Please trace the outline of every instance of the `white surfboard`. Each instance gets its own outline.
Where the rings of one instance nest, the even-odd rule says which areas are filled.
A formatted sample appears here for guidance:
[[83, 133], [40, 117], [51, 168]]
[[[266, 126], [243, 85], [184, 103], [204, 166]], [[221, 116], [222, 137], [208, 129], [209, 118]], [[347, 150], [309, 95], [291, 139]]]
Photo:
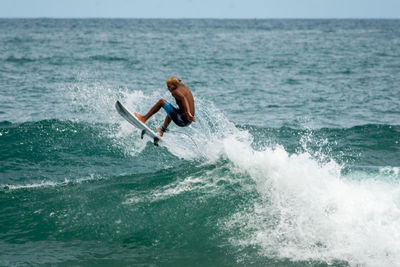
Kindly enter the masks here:
[[153, 131], [145, 124], [141, 122], [138, 118], [118, 101], [117, 101], [115, 105], [116, 108], [119, 114], [130, 123], [142, 131], [141, 136], [142, 140], [144, 136], [144, 135], [148, 135], [149, 137], [153, 139], [154, 145], [158, 146], [159, 143], [162, 142], [162, 137], [161, 137]]

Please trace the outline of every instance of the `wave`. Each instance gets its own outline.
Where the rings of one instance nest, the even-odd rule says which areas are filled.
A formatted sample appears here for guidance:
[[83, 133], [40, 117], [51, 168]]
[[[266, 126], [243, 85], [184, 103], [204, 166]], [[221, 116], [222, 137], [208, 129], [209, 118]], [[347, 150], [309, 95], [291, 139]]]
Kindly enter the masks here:
[[281, 145], [290, 153], [302, 152], [307, 151], [315, 157], [323, 157], [327, 159], [333, 159], [337, 162], [348, 167], [377, 166], [377, 168], [385, 166], [400, 166], [400, 150], [398, 145], [400, 142], [400, 125], [372, 124], [367, 124], [365, 125], [355, 126], [348, 128], [332, 128], [310, 129], [295, 129], [287, 127], [275, 128], [269, 128], [246, 125], [237, 127], [242, 129], [246, 129], [250, 131], [254, 138], [254, 147], [262, 147], [274, 145]]
[[[215, 171], [201, 173], [201, 180], [189, 174], [184, 175], [183, 181], [178, 181], [144, 194], [129, 195], [124, 204], [137, 205], [169, 200], [195, 192], [217, 192], [224, 195], [228, 189], [219, 191], [220, 185], [219, 179], [223, 177], [231, 185], [240, 180], [242, 187], [237, 193], [248, 201], [237, 211], [229, 216], [217, 218], [222, 230], [230, 234], [232, 244], [240, 250], [251, 247], [260, 247], [259, 254], [269, 257], [299, 261], [311, 261], [334, 263], [338, 261], [346, 262], [352, 265], [362, 264], [372, 266], [379, 264], [386, 266], [390, 266], [399, 261], [398, 253], [399, 239], [391, 233], [400, 231], [400, 210], [397, 196], [400, 191], [400, 178], [398, 174], [398, 157], [391, 158], [399, 154], [398, 142], [400, 127], [395, 125], [387, 125], [371, 124], [342, 129], [323, 128], [314, 130], [285, 128], [276, 129], [263, 127], [243, 126], [235, 127], [222, 114], [220, 118], [204, 119], [206, 114], [215, 115], [212, 105], [199, 105], [208, 107], [208, 110], [200, 110], [198, 118], [200, 127], [192, 129], [193, 138], [198, 144], [207, 164], [218, 162], [218, 167], [228, 167], [226, 175]], [[375, 165], [375, 170], [343, 171], [347, 161], [339, 162], [333, 157], [342, 158], [348, 146], [358, 165]], [[176, 151], [174, 147], [167, 147], [170, 153], [188, 159], [188, 153]], [[375, 159], [382, 155], [384, 165]], [[188, 150], [189, 146], [177, 143], [176, 147], [183, 146]], [[382, 245], [375, 246], [377, 238]]]
[[[368, 124], [347, 128], [332, 128], [310, 129], [297, 129], [288, 127], [272, 128], [249, 125], [235, 125], [238, 129], [250, 132], [256, 145], [260, 146], [273, 143], [282, 144], [291, 151], [295, 152], [296, 144], [301, 146], [301, 139], [305, 137], [317, 139], [328, 139], [327, 141], [335, 142], [342, 141], [344, 145], [349, 146], [353, 145], [364, 149], [391, 151], [396, 151], [400, 140], [400, 125]], [[82, 139], [89, 135], [88, 139], [96, 138], [97, 134], [101, 129], [114, 128], [126, 123], [122, 121], [110, 124], [110, 119], [104, 123], [97, 122], [84, 122], [69, 120], [50, 119], [30, 122], [16, 123], [5, 121], [0, 121], [0, 130], [7, 134], [10, 138], [14, 135], [22, 140], [34, 137], [46, 136], [46, 138], [60, 136], [67, 138], [72, 134], [77, 133], [83, 134]], [[172, 132], [177, 132], [182, 129], [178, 128]], [[43, 140], [37, 140], [37, 143], [42, 143]], [[213, 123], [209, 121], [205, 123]]]
[[69, 185], [86, 182], [88, 181], [92, 181], [96, 180], [97, 181], [103, 179], [103, 178], [96, 177], [92, 176], [86, 178], [74, 179], [75, 180], [65, 179], [65, 180], [61, 182], [47, 181], [42, 181], [37, 183], [23, 184], [0, 184], [0, 190], [2, 190], [6, 192], [17, 190], [32, 189], [41, 189], [51, 187], [57, 187]]
[[[184, 242], [180, 237], [190, 235], [195, 224], [197, 236], [212, 231], [220, 238], [225, 237], [240, 257], [247, 257], [240, 252], [256, 248], [256, 254], [266, 258], [287, 259], [298, 262], [309, 261], [333, 263], [339, 261], [352, 265], [389, 266], [399, 262], [399, 238], [394, 233], [400, 232], [400, 212], [399, 201], [400, 184], [398, 154], [399, 126], [372, 124], [342, 129], [329, 128], [315, 129], [272, 128], [233, 124], [209, 102], [198, 98], [197, 123], [187, 128], [171, 131], [165, 137], [166, 145], [156, 149], [151, 143], [139, 138], [139, 133], [112, 110], [103, 110], [107, 103], [112, 104], [115, 97], [97, 98], [80, 94], [79, 100], [86, 115], [96, 114], [96, 120], [80, 117], [77, 121], [56, 119], [33, 122], [12, 123], [5, 121], [0, 123], [3, 184], [3, 192], [11, 191], [15, 194], [34, 194], [38, 190], [45, 200], [48, 193], [63, 192], [53, 201], [71, 203], [64, 209], [49, 214], [60, 219], [59, 225], [74, 225], [73, 233], [80, 233], [90, 225], [97, 227], [99, 221], [106, 221], [107, 229], [100, 231], [109, 238], [119, 240], [128, 246], [135, 246], [138, 234], [132, 224], [121, 222], [139, 218], [144, 226], [146, 241], [153, 244], [157, 238], [173, 247]], [[160, 95], [145, 96], [143, 92], [137, 91], [123, 94], [124, 103], [130, 108], [143, 113]], [[106, 177], [101, 181], [95, 179], [92, 184], [74, 183], [83, 177]], [[374, 166], [373, 170], [366, 168], [344, 170], [348, 162], [363, 166]], [[148, 124], [154, 128], [163, 118], [164, 114], [157, 114]], [[103, 204], [77, 205], [83, 196], [91, 195], [90, 202]], [[95, 230], [86, 235], [102, 239]], [[64, 187], [66, 183], [78, 184], [77, 188]], [[116, 231], [126, 233], [123, 237], [115, 236]], [[176, 233], [175, 237], [164, 237], [168, 233]], [[345, 158], [349, 154], [354, 158], [352, 162]], [[44, 192], [40, 188], [56, 189]], [[162, 220], [162, 230], [157, 230]], [[114, 199], [111, 207], [108, 199]], [[182, 225], [177, 231], [176, 225]]]
[[257, 151], [247, 144], [233, 139], [224, 140], [226, 156], [240, 172], [248, 174], [254, 182], [259, 196], [252, 206], [239, 211], [224, 221], [224, 227], [232, 233], [236, 232], [241, 233], [231, 240], [239, 247], [260, 246], [260, 254], [270, 257], [287, 258], [297, 261], [315, 260], [331, 264], [337, 261], [345, 261], [351, 265], [384, 266], [391, 266], [399, 262], [399, 238], [392, 233], [400, 231], [400, 208], [399, 203], [400, 182], [396, 167], [388, 171], [397, 179], [388, 181], [385, 171], [374, 175], [361, 172], [344, 175], [341, 172], [342, 167], [332, 160], [322, 164], [308, 153], [289, 154], [283, 147], [269, 148]]
[[[306, 150], [290, 153], [281, 145], [255, 146], [251, 135], [244, 129], [230, 132], [219, 138], [208, 139], [209, 145], [199, 146], [207, 159], [198, 161], [192, 159], [180, 160], [177, 155], [185, 157], [190, 154], [171, 147], [155, 148], [151, 145], [147, 146], [140, 164], [148, 164], [153, 159], [162, 160], [164, 152], [167, 158], [175, 154], [176, 166], [165, 166], [157, 171], [146, 174], [135, 166], [124, 170], [127, 174], [108, 175], [111, 179], [95, 180], [91, 183], [76, 183], [70, 180], [56, 183], [44, 182], [13, 186], [8, 184], [2, 187], [5, 193], [22, 194], [28, 189], [56, 188], [61, 202], [74, 203], [81, 200], [83, 194], [89, 194], [96, 205], [68, 205], [66, 209], [52, 211], [49, 216], [58, 218], [60, 225], [74, 225], [74, 231], [80, 233], [89, 223], [96, 227], [96, 220], [105, 220], [107, 227], [101, 232], [106, 236], [111, 236], [129, 246], [135, 246], [137, 238], [134, 226], [124, 222], [132, 220], [131, 216], [146, 222], [144, 230], [154, 235], [144, 235], [151, 245], [156, 239], [167, 242], [172, 248], [183, 241], [179, 236], [186, 236], [189, 232], [201, 235], [217, 226], [219, 230], [215, 235], [219, 238], [227, 235], [232, 247], [245, 263], [247, 257], [239, 252], [257, 247], [257, 254], [262, 257], [277, 259], [289, 259], [295, 262], [325, 262], [329, 264], [344, 262], [351, 265], [390, 266], [399, 261], [399, 238], [394, 234], [400, 231], [400, 210], [398, 197], [400, 190], [399, 167], [383, 168], [374, 173], [360, 171], [343, 174], [341, 165], [333, 159], [321, 161]], [[164, 231], [176, 233], [178, 224], [181, 235], [164, 239], [165, 232], [153, 232], [162, 220]], [[52, 129], [51, 125], [70, 123], [57, 121], [43, 121], [38, 123], [22, 124]], [[369, 125], [347, 129], [351, 132], [387, 128]], [[204, 226], [193, 229], [193, 221], [204, 222], [204, 218], [208, 218]], [[87, 126], [77, 123], [74, 127], [81, 131]], [[79, 187], [71, 188], [63, 186], [71, 182]], [[115, 231], [126, 233], [123, 237], [114, 236]], [[5, 123], [4, 129], [10, 129], [16, 125]], [[129, 163], [135, 165], [132, 161], [139, 154], [132, 154]], [[113, 199], [113, 206], [108, 206], [106, 199]], [[43, 199], [54, 190], [45, 190]], [[260, 132], [275, 130], [261, 128]], [[97, 235], [95, 231], [90, 231], [86, 234]], [[86, 132], [93, 131], [93, 124]], [[64, 196], [77, 195], [71, 199]], [[285, 128], [289, 132], [298, 130]], [[147, 213], [140, 213], [144, 208]], [[101, 217], [104, 212], [108, 217]], [[127, 209], [135, 215], [127, 213]]]
[[[221, 140], [232, 135], [240, 136], [241, 139], [251, 143], [252, 148], [257, 150], [267, 147], [282, 146], [289, 153], [293, 154], [306, 152], [322, 162], [333, 160], [342, 166], [343, 174], [352, 170], [362, 169], [377, 172], [380, 168], [400, 166], [400, 150], [398, 145], [400, 141], [400, 126], [372, 124], [352, 127], [347, 129], [325, 128], [315, 130], [307, 129], [295, 129], [286, 127], [276, 128], [269, 128], [246, 125], [236, 127], [222, 118], [206, 118], [210, 115], [204, 112], [197, 125], [184, 129], [172, 129], [165, 137], [167, 150], [159, 149], [152, 149], [149, 140], [140, 140], [138, 131], [128, 123], [117, 117], [113, 123], [100, 123], [52, 119], [34, 122], [14, 123], [7, 121], [0, 122], [0, 129], [2, 158], [7, 168], [14, 168], [19, 161], [23, 166], [45, 162], [49, 165], [65, 164], [78, 167], [86, 160], [85, 165], [102, 163], [105, 167], [116, 163], [122, 158], [128, 157], [130, 160], [139, 161], [146, 157], [157, 158], [161, 150], [161, 155], [165, 158], [170, 158], [169, 162], [177, 162], [176, 158], [187, 160], [217, 160], [223, 153]], [[157, 127], [152, 121], [149, 126]], [[161, 163], [156, 169], [163, 168]], [[220, 121], [215, 124], [213, 120]], [[142, 153], [146, 149], [146, 154]]]
[[10, 157], [15, 158], [36, 157], [40, 157], [44, 159], [49, 158], [60, 152], [65, 152], [71, 154], [89, 155], [100, 154], [107, 154], [110, 148], [107, 141], [102, 134], [103, 125], [99, 124], [90, 124], [70, 121], [54, 120], [44, 120], [36, 122], [14, 123], [6, 121], [0, 122], [0, 131], [2, 138], [2, 146], [4, 150], [3, 156], [6, 158]]

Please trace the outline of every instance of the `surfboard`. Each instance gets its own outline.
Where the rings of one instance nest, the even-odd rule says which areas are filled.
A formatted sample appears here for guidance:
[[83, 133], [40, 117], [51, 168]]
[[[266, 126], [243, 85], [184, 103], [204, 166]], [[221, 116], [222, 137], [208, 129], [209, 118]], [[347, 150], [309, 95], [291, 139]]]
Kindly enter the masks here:
[[144, 135], [146, 135], [153, 139], [153, 142], [156, 147], [161, 141], [162, 143], [162, 137], [161, 137], [153, 131], [145, 124], [138, 119], [134, 114], [121, 104], [118, 100], [115, 105], [116, 108], [119, 114], [126, 120], [131, 124], [141, 130], [141, 139], [143, 139]]

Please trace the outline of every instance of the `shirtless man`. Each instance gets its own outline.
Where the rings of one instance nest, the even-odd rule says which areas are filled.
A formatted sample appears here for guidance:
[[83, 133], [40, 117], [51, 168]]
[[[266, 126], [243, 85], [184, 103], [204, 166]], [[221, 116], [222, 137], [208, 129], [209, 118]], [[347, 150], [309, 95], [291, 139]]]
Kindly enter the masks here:
[[147, 114], [143, 116], [137, 113], [133, 113], [138, 119], [144, 123], [153, 115], [159, 111], [162, 106], [167, 114], [163, 126], [159, 129], [158, 127], [157, 130], [162, 137], [172, 119], [179, 127], [184, 127], [189, 125], [195, 121], [195, 116], [194, 99], [191, 92], [185, 85], [181, 80], [175, 77], [171, 77], [166, 81], [168, 89], [173, 97], [174, 97], [179, 108], [174, 107], [172, 104], [161, 98], [150, 110]]

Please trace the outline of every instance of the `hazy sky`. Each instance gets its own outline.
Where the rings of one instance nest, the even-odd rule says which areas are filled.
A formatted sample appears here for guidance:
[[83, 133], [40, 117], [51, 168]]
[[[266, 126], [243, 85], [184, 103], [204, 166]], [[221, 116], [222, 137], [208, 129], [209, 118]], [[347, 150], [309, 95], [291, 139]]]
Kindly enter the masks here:
[[400, 18], [400, 0], [0, 0], [0, 17], [76, 17], [147, 18]]

